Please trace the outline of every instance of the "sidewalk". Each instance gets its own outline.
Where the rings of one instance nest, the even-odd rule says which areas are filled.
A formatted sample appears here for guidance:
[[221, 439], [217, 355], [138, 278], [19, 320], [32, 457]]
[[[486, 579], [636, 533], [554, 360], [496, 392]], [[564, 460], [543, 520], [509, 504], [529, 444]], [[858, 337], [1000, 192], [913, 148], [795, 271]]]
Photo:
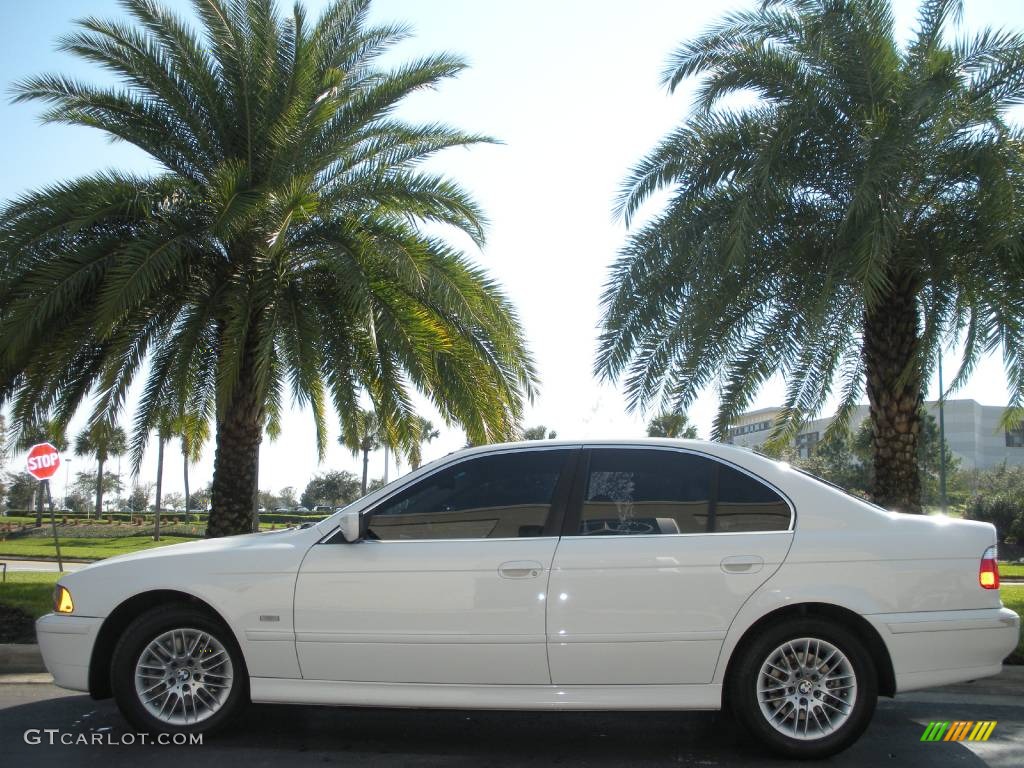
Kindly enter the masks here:
[[[0, 556], [0, 563], [5, 563], [7, 572], [56, 572], [58, 568], [57, 558], [49, 559], [29, 559], [6, 556]], [[94, 561], [70, 560], [64, 559], [63, 564], [65, 572], [77, 571]]]

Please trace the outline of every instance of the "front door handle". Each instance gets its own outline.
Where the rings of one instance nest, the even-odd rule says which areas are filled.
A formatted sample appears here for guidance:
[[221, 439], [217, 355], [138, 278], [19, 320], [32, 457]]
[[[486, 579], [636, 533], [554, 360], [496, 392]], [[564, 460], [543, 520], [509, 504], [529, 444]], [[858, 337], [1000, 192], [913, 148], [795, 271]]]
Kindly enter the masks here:
[[536, 561], [509, 561], [501, 564], [498, 569], [499, 576], [503, 578], [513, 579], [534, 578], [538, 577], [543, 571], [543, 564]]
[[757, 573], [764, 567], [764, 558], [754, 555], [742, 555], [740, 556], [732, 556], [722, 559], [720, 565], [722, 570], [726, 573], [734, 574], [747, 573]]

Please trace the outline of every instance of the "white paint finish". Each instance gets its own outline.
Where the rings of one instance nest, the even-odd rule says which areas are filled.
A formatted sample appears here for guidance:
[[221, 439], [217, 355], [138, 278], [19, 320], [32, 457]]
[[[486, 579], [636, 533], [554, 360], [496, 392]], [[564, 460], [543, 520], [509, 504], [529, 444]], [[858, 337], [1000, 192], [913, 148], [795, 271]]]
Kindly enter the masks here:
[[673, 683], [691, 686], [696, 684], [680, 682], [704, 678], [704, 682], [710, 680], [723, 640], [661, 640], [602, 642], [560, 642], [553, 636], [550, 641], [548, 652], [553, 679], [562, 680], [566, 685], [586, 681], [607, 685], [639, 686]]
[[[181, 592], [206, 602], [222, 617], [235, 634], [251, 674], [269, 677], [300, 677], [293, 640], [292, 609], [296, 571], [303, 556], [320, 537], [318, 529], [310, 528], [287, 530], [183, 543], [103, 560], [59, 579], [72, 592], [76, 616], [106, 617], [127, 600], [139, 594], [162, 590]], [[258, 618], [269, 613], [281, 617], [272, 628], [289, 633], [285, 642], [247, 642], [246, 631], [268, 629]]]
[[[309, 679], [401, 682], [500, 683], [544, 684], [550, 682], [545, 643], [545, 610], [548, 575], [557, 542], [556, 538], [431, 541], [366, 541], [355, 544], [321, 544], [313, 547], [302, 564], [296, 588], [295, 609], [296, 644], [303, 677]], [[515, 578], [500, 572], [512, 568]]]
[[871, 615], [865, 617], [879, 632], [888, 647], [896, 674], [898, 692], [978, 677], [977, 668], [982, 667], [996, 670], [987, 674], [997, 674], [1003, 658], [1016, 646], [1020, 635], [1020, 620], [1015, 613], [1005, 608], [982, 610], [945, 611]]
[[409, 707], [508, 710], [712, 710], [721, 708], [721, 685], [565, 686], [543, 685], [436, 685], [307, 680], [287, 680], [252, 678], [250, 685], [252, 701], [262, 703], [286, 703], [386, 707]]
[[[756, 622], [774, 611], [807, 602], [846, 608], [874, 625], [891, 655], [900, 691], [997, 674], [1001, 659], [1016, 642], [1018, 618], [1000, 607], [998, 591], [981, 589], [976, 580], [981, 553], [994, 542], [994, 529], [986, 524], [893, 514], [853, 499], [766, 458], [725, 445], [654, 440], [635, 445], [680, 447], [728, 460], [782, 490], [797, 510], [794, 534], [732, 534], [562, 539], [529, 539], [317, 545], [337, 524], [337, 515], [311, 528], [188, 543], [106, 560], [60, 579], [72, 591], [76, 614], [44, 617], [39, 622], [40, 649], [58, 684], [83, 690], [98, 627], [126, 599], [155, 590], [174, 590], [203, 600], [223, 617], [241, 646], [258, 700], [367, 705], [533, 708], [717, 708], [727, 663], [741, 638]], [[359, 512], [450, 462], [494, 450], [518, 450], [504, 446], [473, 449], [429, 465], [349, 508]], [[329, 680], [300, 680], [295, 630], [300, 648]], [[765, 561], [759, 573], [723, 571], [735, 558]], [[545, 647], [548, 637], [552, 668], [581, 684], [550, 685]], [[428, 680], [432, 683], [356, 682], [370, 677]]]
[[896, 676], [897, 691], [901, 694], [919, 690], [980, 679], [997, 675], [1002, 671], [1002, 663], [998, 662], [982, 666], [960, 667], [942, 670], [933, 670], [918, 672], [897, 671]]
[[47, 669], [53, 675], [56, 685], [73, 690], [88, 691], [88, 674], [91, 651], [97, 634], [102, 623], [101, 619], [84, 617], [47, 614], [36, 621], [37, 641]]
[[307, 679], [336, 679], [360, 682], [449, 683], [512, 685], [528, 683], [539, 684], [548, 682], [545, 644], [542, 637], [537, 643], [524, 641], [497, 643], [465, 642], [451, 643], [439, 642], [435, 639], [423, 643], [419, 638], [414, 642], [406, 643], [384, 642], [298, 642], [297, 646], [303, 672]]
[[[782, 564], [792, 540], [792, 532], [772, 533], [639, 536], [564, 537], [559, 545], [550, 581], [548, 619], [552, 681], [557, 684], [617, 684], [662, 683], [699, 684], [711, 681], [722, 640], [741, 605]], [[731, 556], [764, 563], [757, 572], [726, 573], [721, 564]], [[680, 642], [679, 633], [701, 633], [706, 637]], [[614, 640], [597, 645], [590, 642], [593, 635]]]

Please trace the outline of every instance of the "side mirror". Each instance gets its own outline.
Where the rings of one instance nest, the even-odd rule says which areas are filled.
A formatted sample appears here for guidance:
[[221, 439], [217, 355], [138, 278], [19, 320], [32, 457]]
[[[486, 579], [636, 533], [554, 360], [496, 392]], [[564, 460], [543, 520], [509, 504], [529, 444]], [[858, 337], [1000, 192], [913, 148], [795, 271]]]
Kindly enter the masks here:
[[347, 543], [355, 543], [363, 539], [363, 533], [361, 529], [361, 516], [358, 511], [350, 510], [341, 512], [339, 524], [340, 530], [343, 537]]

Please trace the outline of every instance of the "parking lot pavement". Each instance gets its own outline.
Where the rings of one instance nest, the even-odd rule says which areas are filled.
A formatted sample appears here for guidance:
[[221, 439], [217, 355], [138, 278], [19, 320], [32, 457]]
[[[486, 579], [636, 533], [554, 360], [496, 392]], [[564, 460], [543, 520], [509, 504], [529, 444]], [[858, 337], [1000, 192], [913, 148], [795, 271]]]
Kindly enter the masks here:
[[[135, 767], [143, 760], [147, 768], [180, 767], [183, 759], [191, 766], [276, 766], [294, 764], [392, 766], [652, 766], [656, 765], [735, 766], [786, 764], [767, 756], [724, 716], [714, 713], [542, 713], [386, 710], [253, 705], [234, 725], [194, 746], [127, 745], [130, 730], [111, 701], [98, 702], [44, 683], [26, 683], [16, 678], [0, 684], [0, 747], [7, 765]], [[928, 766], [986, 766], [1016, 768], [1024, 762], [1024, 691], [1016, 695], [983, 695], [935, 692], [881, 700], [872, 724], [856, 745], [830, 762], [833, 766]], [[930, 720], [993, 720], [999, 721], [988, 743], [921, 743], [920, 736]], [[59, 729], [53, 739], [82, 740], [99, 733], [105, 744], [50, 745], [44, 729]]]

